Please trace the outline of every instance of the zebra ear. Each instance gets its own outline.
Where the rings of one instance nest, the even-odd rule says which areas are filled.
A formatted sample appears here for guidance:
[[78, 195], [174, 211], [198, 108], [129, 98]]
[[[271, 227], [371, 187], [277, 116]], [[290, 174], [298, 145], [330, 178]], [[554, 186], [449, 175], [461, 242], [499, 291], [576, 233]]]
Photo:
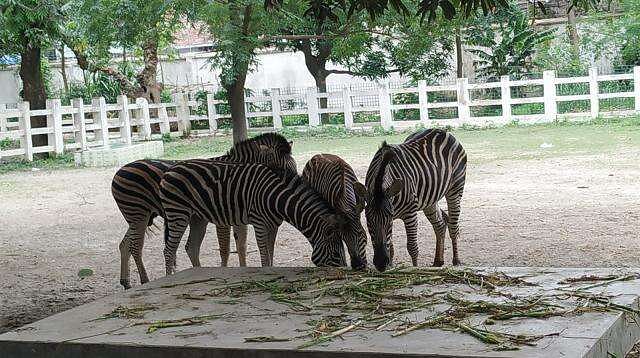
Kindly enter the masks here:
[[356, 198], [355, 213], [358, 214], [364, 209], [366, 200], [367, 198], [367, 190], [365, 186], [359, 182], [354, 182], [353, 184], [353, 188], [356, 195]]
[[392, 183], [385, 191], [385, 195], [388, 197], [392, 197], [398, 194], [404, 187], [404, 182], [400, 179], [394, 179]]
[[294, 142], [293, 141], [289, 141], [288, 143], [291, 149], [293, 146]]

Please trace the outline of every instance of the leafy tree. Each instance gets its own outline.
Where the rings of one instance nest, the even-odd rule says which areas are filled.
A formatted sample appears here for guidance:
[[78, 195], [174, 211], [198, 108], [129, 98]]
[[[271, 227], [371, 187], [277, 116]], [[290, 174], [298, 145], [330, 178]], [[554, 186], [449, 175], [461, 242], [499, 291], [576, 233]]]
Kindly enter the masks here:
[[[67, 46], [72, 49], [81, 68], [91, 72], [100, 72], [118, 81], [123, 92], [132, 97], [144, 97], [153, 102], [160, 102], [162, 86], [157, 80], [157, 70], [159, 58], [159, 49], [170, 44], [173, 39], [173, 34], [180, 24], [180, 18], [187, 10], [188, 2], [180, 1], [150, 0], [73, 0], [68, 20], [64, 29], [64, 39]], [[130, 49], [142, 58], [142, 63], [136, 72], [134, 81], [120, 68], [113, 66], [110, 50], [114, 47], [119, 47], [125, 50]]]
[[[20, 54], [20, 68], [19, 73], [22, 83], [22, 96], [24, 100], [29, 102], [32, 109], [45, 109], [47, 96], [46, 94], [47, 86], [42, 70], [45, 66], [42, 61], [42, 52], [58, 39], [59, 33], [59, 27], [62, 20], [62, 1], [54, 0], [0, 0], [0, 56]], [[31, 127], [46, 127], [46, 117], [37, 116], [31, 118]], [[32, 138], [35, 146], [47, 145], [47, 135], [37, 135]]]
[[[398, 72], [419, 79], [427, 78], [436, 79], [443, 76], [449, 66], [451, 48], [451, 39], [442, 26], [423, 26], [417, 18], [406, 15], [395, 10], [390, 10], [383, 14], [372, 19], [362, 12], [352, 14], [338, 2], [328, 4], [331, 8], [327, 9], [322, 7], [307, 9], [305, 1], [285, 1], [279, 12], [279, 35], [274, 37], [279, 48], [286, 48], [303, 53], [308, 71], [313, 76], [317, 88], [322, 92], [326, 92], [327, 78], [333, 74], [346, 74], [374, 79], [384, 77], [393, 72]], [[329, 62], [342, 65], [343, 69], [328, 68]], [[326, 108], [327, 100], [323, 98], [320, 102], [320, 108]], [[324, 13], [331, 13], [331, 17], [323, 16]]]
[[240, 1], [205, 1], [197, 6], [194, 11], [195, 19], [202, 21], [206, 24], [214, 44], [214, 56], [211, 62], [212, 66], [220, 70], [220, 81], [227, 93], [232, 120], [234, 142], [242, 141], [247, 138], [247, 126], [244, 102], [245, 83], [248, 72], [255, 68], [257, 50], [271, 44], [271, 35], [274, 30], [273, 23], [273, 15], [265, 11], [262, 2], [257, 0], [242, 0]]
[[519, 75], [527, 72], [534, 67], [533, 56], [540, 45], [552, 39], [553, 30], [536, 31], [530, 24], [528, 17], [515, 4], [508, 8], [499, 10], [494, 14], [479, 19], [466, 29], [466, 39], [468, 44], [480, 47], [469, 50], [478, 57], [477, 62], [479, 66], [478, 71], [481, 76], [491, 78], [497, 78], [504, 75]]

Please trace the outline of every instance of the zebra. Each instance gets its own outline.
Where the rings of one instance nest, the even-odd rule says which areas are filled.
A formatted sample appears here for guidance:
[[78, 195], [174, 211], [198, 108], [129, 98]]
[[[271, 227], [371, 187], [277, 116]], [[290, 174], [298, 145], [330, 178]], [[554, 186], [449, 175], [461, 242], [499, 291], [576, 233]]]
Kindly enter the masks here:
[[[119, 209], [129, 226], [119, 246], [121, 257], [121, 274], [120, 283], [126, 289], [131, 287], [130, 282], [129, 259], [133, 256], [139, 273], [141, 285], [149, 281], [142, 259], [142, 254], [145, 232], [153, 223], [155, 217], [164, 215], [159, 195], [159, 183], [165, 171], [180, 162], [167, 160], [139, 160], [126, 165], [117, 171], [112, 181], [112, 194]], [[273, 168], [297, 173], [296, 163], [291, 154], [292, 143], [277, 133], [265, 133], [237, 144], [228, 151], [226, 155], [211, 159], [224, 161], [261, 162]], [[199, 257], [200, 244], [206, 232], [207, 221], [195, 216], [190, 219], [190, 234], [185, 248], [193, 265], [200, 266]], [[220, 249], [221, 265], [227, 266], [229, 247], [230, 227], [216, 226]], [[240, 265], [246, 267], [246, 226], [236, 226], [234, 230]]]
[[[362, 236], [358, 242], [363, 246], [356, 249], [363, 254], [366, 250], [366, 244], [367, 240], [366, 233], [361, 223], [360, 218], [361, 213], [365, 206], [366, 190], [365, 186], [359, 182], [353, 170], [349, 164], [339, 157], [331, 154], [318, 154], [311, 158], [306, 164], [302, 173], [302, 178], [324, 198], [328, 201], [330, 205], [342, 214], [348, 217], [351, 222], [358, 226], [358, 230]], [[358, 263], [351, 262], [352, 267], [357, 267]]]
[[180, 241], [191, 217], [197, 216], [217, 225], [253, 225], [263, 266], [272, 266], [275, 240], [279, 226], [285, 220], [299, 230], [309, 241], [312, 247], [312, 262], [318, 266], [346, 266], [343, 241], [347, 247], [355, 270], [366, 267], [366, 253], [357, 251], [366, 245], [360, 242], [363, 238], [362, 232], [357, 231], [360, 226], [348, 217], [339, 213], [297, 174], [283, 171], [277, 172], [261, 164], [253, 163], [242, 164], [207, 160], [188, 160], [175, 165], [165, 173], [160, 184], [160, 195], [165, 214], [165, 262], [167, 275], [175, 272], [175, 255]]
[[[464, 190], [466, 171], [466, 154], [462, 146], [450, 133], [437, 129], [429, 129], [409, 135], [401, 145], [390, 145], [384, 142], [374, 156], [367, 171], [365, 183], [367, 190], [365, 213], [368, 229], [374, 249], [374, 265], [380, 271], [384, 271], [391, 263], [393, 258], [392, 223], [393, 219], [400, 219], [404, 222], [407, 239], [407, 248], [414, 266], [418, 265], [417, 224], [417, 211], [423, 211], [433, 227], [436, 235], [436, 250], [433, 266], [440, 266], [444, 265], [444, 239], [448, 225], [452, 246], [454, 266], [461, 264], [458, 254], [460, 204]], [[443, 197], [447, 200], [448, 215], [438, 205], [438, 201]]]

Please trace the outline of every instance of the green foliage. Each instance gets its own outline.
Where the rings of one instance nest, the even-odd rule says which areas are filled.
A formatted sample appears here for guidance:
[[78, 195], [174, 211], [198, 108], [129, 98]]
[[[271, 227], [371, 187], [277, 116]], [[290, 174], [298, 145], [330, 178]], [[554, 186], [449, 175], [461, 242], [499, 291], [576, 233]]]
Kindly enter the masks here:
[[60, 0], [0, 0], [0, 55], [12, 55], [17, 53], [21, 53], [26, 46], [38, 47], [43, 48], [53, 43], [58, 38], [59, 32], [59, 27], [63, 18], [61, 9], [64, 2]]
[[552, 39], [553, 30], [537, 31], [532, 27], [526, 14], [516, 5], [512, 5], [473, 23], [466, 31], [466, 39], [468, 44], [484, 47], [469, 50], [478, 57], [478, 72], [481, 77], [496, 79], [504, 75], [513, 75], [517, 77], [529, 72], [537, 65], [532, 61], [538, 46]]
[[226, 88], [233, 85], [238, 81], [244, 81], [247, 72], [253, 70], [256, 63], [256, 50], [269, 44], [268, 36], [272, 34], [274, 30], [273, 13], [265, 11], [262, 1], [254, 0], [243, 0], [226, 3], [214, 2], [207, 2], [200, 4], [194, 12], [195, 19], [206, 23], [214, 41], [214, 54], [210, 62], [213, 68], [221, 70], [220, 79], [221, 84]]
[[43, 56], [41, 62], [41, 67], [40, 69], [44, 83], [45, 91], [48, 97], [51, 97], [55, 90], [54, 91], [52, 80], [53, 82], [53, 77], [50, 63], [47, 58]]
[[[120, 82], [103, 73], [99, 72], [88, 75], [86, 83], [80, 82], [73, 82], [69, 83], [67, 92], [63, 90], [54, 96], [61, 98], [63, 104], [67, 105], [71, 103], [72, 99], [77, 98], [82, 98], [85, 103], [90, 103], [91, 99], [95, 97], [104, 97], [107, 103], [116, 103], [118, 96], [124, 93]], [[133, 82], [135, 75], [131, 66], [127, 64], [121, 64], [118, 69]]]

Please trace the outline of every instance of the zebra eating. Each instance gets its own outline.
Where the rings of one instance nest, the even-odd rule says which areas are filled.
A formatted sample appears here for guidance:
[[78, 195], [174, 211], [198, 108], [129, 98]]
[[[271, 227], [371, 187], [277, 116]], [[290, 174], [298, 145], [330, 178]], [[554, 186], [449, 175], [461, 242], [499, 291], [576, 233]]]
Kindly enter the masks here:
[[[146, 229], [152, 225], [156, 215], [165, 218], [159, 195], [159, 186], [162, 176], [167, 170], [178, 162], [166, 160], [138, 160], [124, 166], [117, 171], [112, 181], [112, 194], [119, 209], [129, 226], [120, 244], [121, 264], [120, 284], [126, 289], [130, 288], [129, 258], [133, 256], [142, 284], [149, 281], [142, 258], [142, 251]], [[223, 161], [242, 162], [257, 162], [262, 163], [276, 170], [281, 170], [297, 173], [296, 163], [291, 154], [292, 143], [277, 133], [265, 133], [239, 143], [232, 147], [226, 155], [210, 159]], [[199, 257], [199, 249], [206, 232], [207, 222], [194, 215], [190, 220], [190, 234], [185, 248], [193, 265], [200, 266]], [[226, 267], [229, 254], [230, 226], [216, 226], [220, 250], [221, 265]], [[246, 226], [234, 226], [234, 231], [240, 266], [246, 266]]]
[[359, 218], [356, 222], [350, 217], [337, 212], [322, 196], [297, 174], [275, 171], [261, 164], [249, 163], [231, 163], [203, 159], [183, 161], [166, 171], [160, 184], [160, 196], [165, 215], [165, 248], [164, 252], [167, 275], [175, 272], [177, 248], [191, 217], [197, 216], [217, 225], [253, 225], [261, 259], [262, 266], [272, 266], [275, 240], [280, 224], [285, 220], [300, 231], [308, 240], [312, 248], [311, 260], [317, 266], [346, 266], [343, 242], [347, 247], [354, 263], [366, 263], [366, 258], [358, 248], [363, 246]]
[[[448, 226], [452, 247], [454, 265], [461, 264], [458, 253], [460, 204], [464, 188], [466, 172], [466, 154], [462, 146], [450, 133], [437, 129], [428, 129], [410, 135], [400, 145], [390, 145], [384, 142], [372, 159], [366, 175], [367, 201], [365, 212], [369, 234], [374, 248], [374, 265], [380, 272], [385, 270], [393, 263], [392, 220], [399, 219], [404, 222], [407, 239], [407, 249], [414, 266], [418, 266], [417, 221], [417, 211], [423, 211], [434, 229], [436, 236], [436, 250], [433, 265], [441, 267], [444, 263], [444, 240]], [[448, 214], [438, 207], [438, 202], [443, 196], [446, 200]]]

